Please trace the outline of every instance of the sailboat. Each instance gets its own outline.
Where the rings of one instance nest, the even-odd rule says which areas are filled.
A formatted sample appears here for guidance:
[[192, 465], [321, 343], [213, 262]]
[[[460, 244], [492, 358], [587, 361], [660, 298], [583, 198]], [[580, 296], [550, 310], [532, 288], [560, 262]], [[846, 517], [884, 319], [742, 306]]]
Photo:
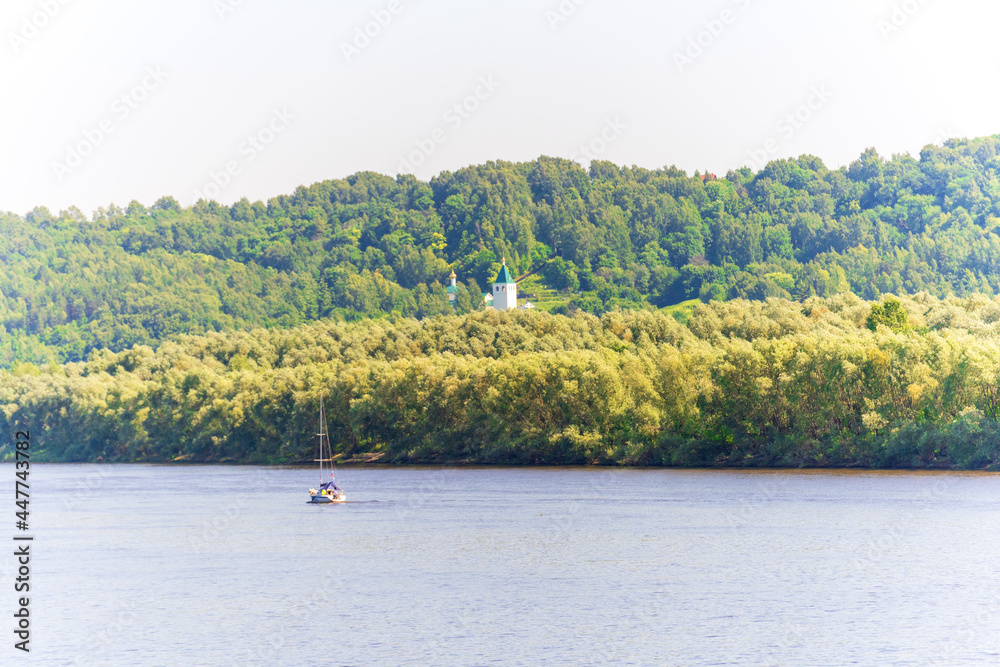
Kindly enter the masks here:
[[[323, 399], [321, 396], [320, 415], [320, 424], [318, 436], [318, 456], [316, 460], [319, 464], [320, 478], [319, 490], [310, 488], [310, 503], [324, 504], [346, 502], [346, 493], [337, 486], [335, 479], [335, 466], [327, 429]], [[325, 476], [324, 463], [330, 463], [329, 480]]]

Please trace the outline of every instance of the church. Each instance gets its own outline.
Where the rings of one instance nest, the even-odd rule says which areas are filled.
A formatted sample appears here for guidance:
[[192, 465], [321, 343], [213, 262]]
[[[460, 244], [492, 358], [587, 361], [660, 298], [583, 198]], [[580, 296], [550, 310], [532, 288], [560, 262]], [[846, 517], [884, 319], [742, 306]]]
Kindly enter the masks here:
[[447, 287], [447, 291], [449, 303], [453, 309], [456, 305], [458, 290], [456, 282], [457, 280], [457, 275], [453, 269], [450, 276], [450, 285]]
[[502, 266], [493, 284], [492, 299], [492, 306], [487, 299], [487, 307], [499, 310], [510, 310], [517, 309], [517, 285], [506, 266], [505, 259], [504, 260]]
[[[500, 270], [493, 284], [492, 292], [486, 292], [482, 294], [484, 304], [487, 309], [506, 310], [513, 310], [518, 308], [517, 284], [509, 272], [504, 259]], [[447, 288], [449, 303], [455, 308], [458, 291], [456, 273], [452, 271], [450, 277], [450, 284]], [[534, 304], [526, 303], [521, 309], [529, 309], [534, 308]]]

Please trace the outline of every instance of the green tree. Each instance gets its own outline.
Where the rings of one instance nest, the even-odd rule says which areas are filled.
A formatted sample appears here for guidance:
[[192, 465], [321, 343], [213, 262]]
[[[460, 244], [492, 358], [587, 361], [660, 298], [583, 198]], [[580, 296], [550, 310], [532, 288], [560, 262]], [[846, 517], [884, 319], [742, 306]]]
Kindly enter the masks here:
[[890, 296], [881, 303], [873, 303], [865, 324], [870, 331], [876, 331], [879, 324], [886, 326], [897, 334], [909, 329], [909, 318], [907, 312], [899, 300]]

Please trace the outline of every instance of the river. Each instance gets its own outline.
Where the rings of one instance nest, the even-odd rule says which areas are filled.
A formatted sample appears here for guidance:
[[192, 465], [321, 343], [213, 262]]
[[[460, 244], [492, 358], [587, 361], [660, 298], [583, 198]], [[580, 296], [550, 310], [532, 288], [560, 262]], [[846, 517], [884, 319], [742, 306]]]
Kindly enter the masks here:
[[[31, 470], [31, 653], [15, 652], [10, 628], [0, 652], [1, 664], [90, 665], [255, 665], [420, 666], [469, 665], [992, 665], [1000, 662], [1000, 476], [985, 474], [497, 468], [347, 468], [337, 474], [350, 502], [332, 506], [307, 505], [307, 489], [318, 481], [314, 470], [282, 468], [120, 465], [98, 466], [36, 465]], [[0, 561], [0, 604], [10, 625], [15, 606], [13, 548]], [[0, 539], [15, 537], [13, 492], [5, 493], [9, 526]], [[0, 465], [0, 485], [14, 489], [14, 468]]]

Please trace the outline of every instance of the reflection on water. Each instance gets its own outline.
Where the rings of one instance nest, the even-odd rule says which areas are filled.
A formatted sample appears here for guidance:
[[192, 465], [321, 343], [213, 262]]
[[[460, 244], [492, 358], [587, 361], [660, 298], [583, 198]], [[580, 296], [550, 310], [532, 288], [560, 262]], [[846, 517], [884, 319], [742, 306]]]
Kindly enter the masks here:
[[[311, 470], [222, 467], [54, 466], [33, 467], [32, 653], [24, 664], [145, 665], [329, 664], [334, 665], [985, 665], [999, 662], [1000, 588], [996, 579], [1000, 526], [1000, 476], [967, 474], [667, 471], [587, 469], [345, 469], [337, 475], [351, 502], [320, 507], [306, 503]], [[0, 560], [0, 590], [12, 591], [12, 560]], [[3, 466], [0, 475], [13, 480], [13, 468]]]

